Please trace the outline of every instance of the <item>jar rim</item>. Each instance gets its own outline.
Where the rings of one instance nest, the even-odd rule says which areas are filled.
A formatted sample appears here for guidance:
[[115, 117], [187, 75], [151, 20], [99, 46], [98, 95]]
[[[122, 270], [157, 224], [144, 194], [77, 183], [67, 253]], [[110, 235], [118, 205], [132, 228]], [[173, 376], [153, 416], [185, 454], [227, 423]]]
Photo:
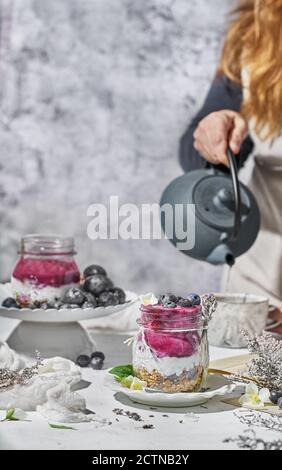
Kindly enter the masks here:
[[46, 234], [28, 234], [21, 238], [21, 241], [19, 253], [21, 254], [48, 255], [72, 255], [76, 254], [74, 247], [74, 238], [55, 234], [54, 235]]
[[141, 304], [139, 310], [143, 313], [159, 314], [161, 310], [168, 314], [177, 313], [183, 312], [183, 314], [191, 314], [189, 315], [196, 314], [200, 314], [202, 310], [201, 305], [197, 305], [190, 307], [174, 307], [168, 308], [163, 306], [159, 304], [151, 305], [152, 304], [147, 305]]
[[147, 305], [141, 304], [140, 309], [141, 317], [137, 320], [137, 324], [145, 329], [149, 329], [161, 331], [183, 331], [204, 329], [203, 328], [205, 324], [202, 314], [202, 308], [200, 304], [192, 307], [182, 307], [168, 308], [158, 304], [154, 305]]

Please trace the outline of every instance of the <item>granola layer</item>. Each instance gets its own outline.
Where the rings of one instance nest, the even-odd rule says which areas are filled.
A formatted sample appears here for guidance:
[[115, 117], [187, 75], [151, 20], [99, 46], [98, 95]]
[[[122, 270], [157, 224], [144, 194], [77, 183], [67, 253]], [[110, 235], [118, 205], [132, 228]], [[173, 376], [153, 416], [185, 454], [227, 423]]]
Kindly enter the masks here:
[[197, 391], [201, 388], [204, 377], [204, 368], [201, 366], [195, 366], [192, 372], [193, 378], [191, 378], [191, 371], [184, 370], [181, 374], [177, 376], [175, 375], [167, 377], [162, 375], [156, 368], [149, 372], [145, 367], [135, 368], [135, 374], [138, 378], [147, 382], [148, 388], [174, 393], [179, 392], [193, 392]]

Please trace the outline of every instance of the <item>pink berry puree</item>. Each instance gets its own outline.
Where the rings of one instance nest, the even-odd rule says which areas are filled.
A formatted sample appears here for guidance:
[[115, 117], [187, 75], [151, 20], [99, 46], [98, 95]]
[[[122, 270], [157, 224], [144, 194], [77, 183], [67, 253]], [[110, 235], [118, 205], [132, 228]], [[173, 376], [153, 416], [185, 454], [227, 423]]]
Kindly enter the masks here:
[[48, 286], [59, 287], [69, 284], [78, 283], [80, 279], [80, 273], [74, 260], [67, 261], [52, 259], [37, 259], [21, 257], [15, 267], [13, 274], [14, 278], [22, 282], [28, 281], [35, 285], [42, 287]]
[[156, 306], [142, 306], [140, 323], [144, 329], [144, 337], [148, 346], [157, 357], [180, 357], [191, 356], [199, 346], [200, 337], [197, 329], [201, 324], [201, 306], [187, 307], [182, 307], [178, 306], [175, 308], [169, 309], [157, 304]]
[[13, 294], [19, 303], [24, 304], [39, 302], [48, 302], [53, 301], [62, 297], [68, 288], [79, 283], [80, 279], [80, 273], [74, 259], [67, 260], [51, 258], [45, 258], [22, 256], [18, 261], [13, 272], [11, 281]]

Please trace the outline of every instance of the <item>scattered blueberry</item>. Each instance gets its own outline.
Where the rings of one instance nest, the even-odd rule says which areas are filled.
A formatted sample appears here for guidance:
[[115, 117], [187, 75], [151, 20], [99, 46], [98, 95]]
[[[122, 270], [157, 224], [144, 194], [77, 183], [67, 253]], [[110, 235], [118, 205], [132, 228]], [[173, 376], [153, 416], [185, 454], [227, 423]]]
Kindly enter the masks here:
[[76, 360], [76, 364], [80, 366], [81, 367], [88, 367], [88, 366], [90, 362], [90, 357], [87, 355], [79, 355]]
[[191, 300], [183, 298], [179, 298], [179, 299], [177, 303], [179, 306], [184, 307], [192, 307], [193, 305], [191, 301]]
[[201, 303], [201, 299], [199, 295], [194, 293], [193, 293], [186, 295], [186, 299], [190, 301], [194, 307], [194, 305], [200, 305]]
[[122, 291], [124, 290], [118, 287], [116, 287], [111, 290], [111, 292], [112, 292], [116, 295], [118, 299], [120, 304], [121, 304], [125, 303], [126, 299], [126, 295], [124, 291]]
[[108, 278], [106, 276], [99, 274], [97, 274], [90, 277], [86, 278], [84, 285], [84, 287], [85, 291], [89, 292], [95, 295], [98, 295], [105, 291], [109, 291], [113, 286], [112, 281]]
[[273, 404], [277, 404], [279, 399], [281, 399], [282, 397], [282, 391], [271, 391], [270, 394], [270, 400]]
[[84, 278], [90, 277], [94, 275], [99, 274], [106, 276], [107, 276], [107, 274], [104, 268], [98, 265], [91, 265], [87, 267], [86, 267], [83, 273]]
[[17, 303], [14, 298], [10, 297], [6, 298], [2, 303], [2, 306], [8, 308], [19, 308], [18, 304]]
[[90, 362], [90, 366], [94, 369], [97, 370], [101, 370], [103, 366], [104, 360], [99, 357], [93, 357]]
[[91, 359], [96, 358], [94, 357], [98, 357], [104, 361], [105, 360], [105, 356], [103, 352], [99, 351], [94, 351], [91, 355]]
[[107, 292], [102, 292], [99, 296], [99, 305], [106, 307], [107, 306], [113, 305], [117, 305], [119, 304], [119, 300], [115, 294], [109, 291], [105, 291]]
[[66, 303], [80, 305], [85, 301], [85, 297], [83, 291], [78, 287], [73, 287], [69, 289], [68, 289], [66, 293], [65, 292], [64, 301]]
[[279, 398], [277, 403], [279, 408], [282, 409], [282, 397], [280, 398]]

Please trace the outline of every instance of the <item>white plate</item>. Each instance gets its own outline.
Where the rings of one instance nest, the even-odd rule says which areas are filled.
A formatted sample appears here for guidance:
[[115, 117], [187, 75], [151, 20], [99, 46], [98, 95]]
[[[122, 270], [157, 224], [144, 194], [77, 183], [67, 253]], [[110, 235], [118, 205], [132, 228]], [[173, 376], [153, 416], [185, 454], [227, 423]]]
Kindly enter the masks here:
[[223, 377], [219, 375], [210, 375], [207, 379], [207, 387], [209, 390], [203, 392], [185, 393], [175, 393], [155, 392], [147, 389], [143, 390], [131, 390], [121, 386], [115, 379], [113, 375], [108, 373], [106, 377], [106, 385], [114, 391], [126, 395], [131, 401], [142, 404], [151, 406], [170, 407], [190, 407], [199, 405], [206, 402], [213, 397], [226, 395], [230, 393], [235, 389], [236, 385], [228, 381]]
[[58, 323], [67, 323], [93, 319], [106, 316], [116, 313], [120, 311], [124, 311], [138, 301], [138, 296], [134, 293], [129, 291], [125, 291], [126, 295], [126, 303], [113, 306], [90, 308], [81, 309], [83, 308], [63, 309], [48, 309], [46, 310], [38, 308], [34, 309], [25, 308], [19, 309], [2, 307], [1, 305], [4, 299], [11, 296], [10, 289], [10, 284], [0, 284], [0, 316], [7, 318], [11, 318], [24, 321], [31, 322]]

